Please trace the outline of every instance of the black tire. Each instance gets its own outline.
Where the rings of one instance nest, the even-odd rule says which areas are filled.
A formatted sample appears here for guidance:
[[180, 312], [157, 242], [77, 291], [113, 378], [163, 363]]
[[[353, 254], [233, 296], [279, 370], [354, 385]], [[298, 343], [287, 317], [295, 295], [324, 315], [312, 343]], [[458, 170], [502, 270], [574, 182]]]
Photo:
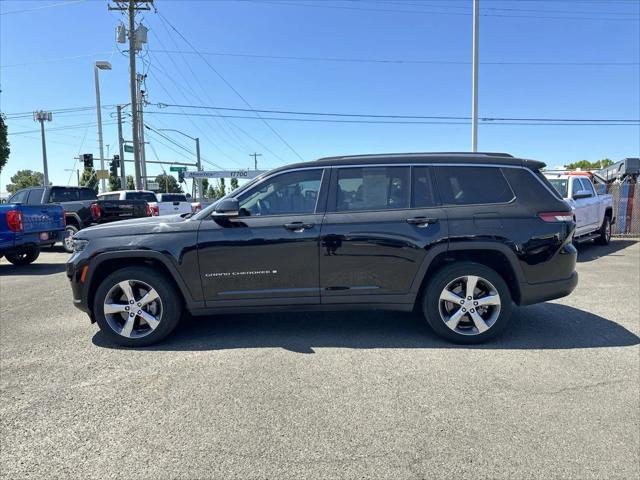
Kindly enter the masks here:
[[40, 253], [40, 249], [36, 247], [28, 248], [16, 253], [12, 253], [4, 254], [9, 262], [15, 265], [25, 265], [29, 264], [33, 262], [39, 257]]
[[[428, 323], [437, 334], [450, 341], [463, 344], [472, 344], [481, 343], [490, 339], [501, 333], [507, 325], [510, 319], [513, 306], [510, 291], [505, 281], [500, 274], [492, 269], [477, 263], [464, 261], [445, 266], [436, 272], [426, 287], [422, 301], [422, 311]], [[441, 301], [440, 297], [445, 289], [454, 287], [461, 290], [465, 288], [464, 281], [470, 276], [480, 277], [473, 297], [470, 301], [464, 294], [459, 297], [460, 302]], [[485, 331], [480, 332], [472, 318], [470, 313], [461, 314], [460, 320], [454, 330], [445, 324], [445, 318], [449, 312], [451, 320], [459, 310], [463, 311], [464, 307], [477, 314], [483, 319], [485, 315], [488, 319], [482, 326]], [[472, 305], [488, 297], [494, 288], [498, 295], [499, 306], [481, 306], [479, 310]]]
[[594, 243], [601, 245], [608, 245], [610, 241], [611, 237], [611, 218], [607, 215], [604, 219], [601, 227], [599, 232], [600, 236], [595, 239]]
[[[93, 305], [94, 316], [102, 332], [111, 342], [128, 347], [142, 347], [151, 345], [160, 341], [170, 334], [181, 320], [183, 301], [173, 282], [161, 273], [148, 267], [137, 266], [135, 267], [127, 267], [116, 271], [105, 278], [98, 287], [95, 294]], [[110, 291], [123, 281], [133, 281], [135, 294], [135, 282], [143, 283], [156, 290], [160, 300], [161, 316], [157, 327], [144, 336], [124, 336], [112, 327], [115, 317], [115, 322], [124, 322], [124, 319], [111, 315], [108, 321], [104, 311], [104, 304]], [[145, 326], [140, 324], [140, 316], [135, 316], [134, 321], [143, 333]], [[128, 316], [124, 312], [124, 317]]]
[[68, 235], [62, 242], [63, 249], [68, 253], [73, 253], [73, 247], [69, 240], [72, 235], [76, 234], [79, 230], [75, 225], [67, 224], [69, 225], [66, 225], [65, 229]]

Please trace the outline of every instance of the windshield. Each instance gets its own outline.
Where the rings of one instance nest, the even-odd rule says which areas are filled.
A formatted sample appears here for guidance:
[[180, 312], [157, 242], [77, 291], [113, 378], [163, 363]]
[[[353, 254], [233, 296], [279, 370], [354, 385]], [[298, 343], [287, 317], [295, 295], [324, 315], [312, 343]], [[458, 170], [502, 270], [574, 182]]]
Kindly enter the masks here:
[[549, 182], [560, 195], [563, 199], [568, 197], [568, 179], [561, 179], [555, 178], [557, 179], [548, 179]]

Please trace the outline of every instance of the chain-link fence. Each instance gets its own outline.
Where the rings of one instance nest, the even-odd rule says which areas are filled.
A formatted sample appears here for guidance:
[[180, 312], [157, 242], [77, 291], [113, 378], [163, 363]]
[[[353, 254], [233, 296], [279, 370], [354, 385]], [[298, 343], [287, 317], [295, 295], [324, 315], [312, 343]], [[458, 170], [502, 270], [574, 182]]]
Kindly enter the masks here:
[[614, 200], [614, 214], [616, 221], [611, 232], [615, 235], [621, 235], [636, 236], [640, 235], [640, 185], [633, 183], [624, 183], [622, 184], [612, 184], [604, 186], [600, 186], [601, 193], [608, 193], [612, 195]]

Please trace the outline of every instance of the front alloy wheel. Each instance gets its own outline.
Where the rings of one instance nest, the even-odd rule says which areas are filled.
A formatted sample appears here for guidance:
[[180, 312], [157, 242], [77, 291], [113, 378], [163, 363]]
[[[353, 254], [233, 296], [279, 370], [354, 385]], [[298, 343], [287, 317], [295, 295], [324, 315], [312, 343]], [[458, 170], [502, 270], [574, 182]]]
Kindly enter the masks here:
[[137, 265], [118, 270], [107, 276], [96, 289], [93, 304], [93, 315], [103, 334], [112, 342], [123, 346], [138, 347], [150, 345], [159, 341], [168, 335], [178, 324], [182, 314], [183, 300], [174, 282], [157, 268], [147, 266]]

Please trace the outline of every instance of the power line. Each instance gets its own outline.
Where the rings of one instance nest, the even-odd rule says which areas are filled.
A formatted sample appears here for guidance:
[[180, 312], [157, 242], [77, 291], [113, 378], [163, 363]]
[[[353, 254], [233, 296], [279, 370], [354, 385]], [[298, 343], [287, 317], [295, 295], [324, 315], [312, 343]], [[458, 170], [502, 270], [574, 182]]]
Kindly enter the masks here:
[[[161, 20], [167, 23], [185, 42], [193, 51], [197, 53], [204, 62], [242, 101], [249, 109], [253, 110], [252, 106], [240, 92], [227, 81], [225, 77], [221, 75], [219, 71], [213, 67], [209, 61], [202, 55], [197, 50], [186, 38], [186, 37], [175, 28], [164, 16], [156, 10]], [[262, 122], [298, 157], [302, 160], [304, 159], [293, 147], [290, 143], [285, 140], [264, 118]], [[256, 111], [255, 114], [258, 118], [262, 118]]]
[[[160, 108], [172, 107], [200, 109], [210, 110], [233, 111], [245, 112], [254, 111], [262, 113], [294, 115], [321, 116], [346, 117], [382, 118], [403, 119], [469, 120], [472, 117], [464, 116], [436, 116], [414, 115], [382, 114], [347, 113], [341, 112], [317, 112], [267, 109], [261, 110], [214, 106], [188, 105], [158, 103], [154, 104]], [[580, 122], [640, 122], [640, 119], [601, 119], [551, 118], [526, 118], [504, 117], [481, 117], [485, 121], [537, 121]]]
[[70, 0], [72, 1], [63, 2], [59, 3], [40, 6], [27, 9], [18, 10], [14, 10], [6, 12], [0, 12], [0, 15], [9, 15], [14, 14], [25, 13], [45, 9], [64, 6], [80, 3], [84, 2], [86, 0]]
[[[471, 61], [443, 60], [426, 60], [392, 59], [352, 58], [330, 57], [321, 57], [278, 55], [271, 55], [240, 53], [216, 52], [199, 52], [201, 55], [212, 56], [282, 60], [309, 61], [353, 63], [409, 64], [470, 65]], [[640, 62], [556, 62], [514, 61], [486, 61], [484, 62], [478, 62], [482, 65], [546, 66], [635, 66], [640, 65]], [[175, 54], [193, 54], [196, 52], [177, 50], [149, 50], [154, 53]]]
[[[471, 16], [471, 13], [457, 12], [425, 11], [427, 10], [401, 10], [389, 8], [372, 8], [356, 6], [335, 5], [321, 4], [310, 4], [299, 2], [292, 2], [280, 1], [276, 2], [263, 0], [257, 2], [254, 0], [245, 0], [243, 1], [258, 3], [261, 5], [281, 5], [288, 6], [318, 8], [376, 12], [389, 13], [403, 13], [412, 14], [435, 15], [466, 16]], [[572, 20], [592, 20], [601, 21], [605, 20], [620, 21], [637, 21], [637, 18], [592, 17], [556, 16], [526, 15], [513, 15], [489, 13], [479, 14], [484, 17], [520, 18], [531, 19]]]
[[[357, 120], [343, 119], [321, 118], [304, 118], [282, 117], [261, 117], [267, 120], [283, 121], [302, 122], [339, 123], [370, 124], [414, 124], [469, 125], [470, 121], [430, 120]], [[570, 125], [577, 126], [581, 125], [620, 126], [635, 126], [640, 125], [640, 123], [629, 123], [629, 121], [624, 121], [625, 123], [577, 121], [573, 123], [559, 120], [552, 122], [539, 121], [535, 122], [504, 121], [484, 118], [479, 119], [485, 125]], [[159, 112], [146, 112], [149, 114], [166, 115], [191, 116], [202, 117], [213, 116], [213, 114], [199, 113]], [[245, 115], [220, 115], [226, 118], [247, 119], [258, 120], [261, 118]]]

